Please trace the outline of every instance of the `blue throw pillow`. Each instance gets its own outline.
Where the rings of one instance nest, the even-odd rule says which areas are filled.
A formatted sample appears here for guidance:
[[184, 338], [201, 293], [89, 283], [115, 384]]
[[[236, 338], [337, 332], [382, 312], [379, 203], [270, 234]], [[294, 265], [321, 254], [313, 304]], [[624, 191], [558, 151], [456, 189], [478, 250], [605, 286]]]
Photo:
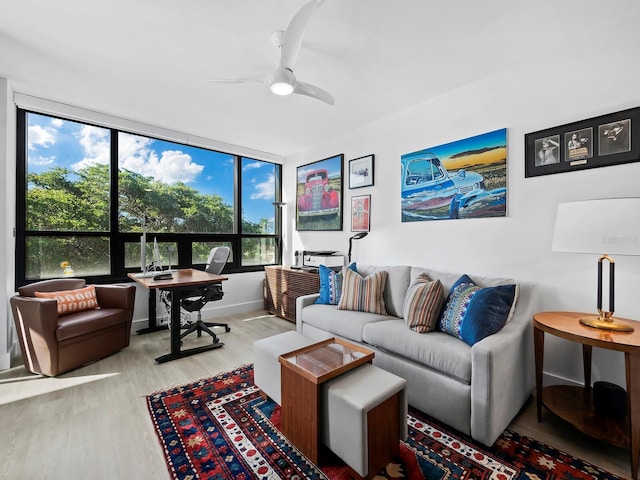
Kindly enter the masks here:
[[502, 285], [484, 288], [477, 285], [467, 275], [463, 275], [452, 286], [445, 308], [440, 320], [440, 329], [444, 332], [457, 337], [469, 345], [473, 345], [484, 338], [499, 331], [506, 323], [515, 300], [517, 291], [517, 285]]
[[[321, 264], [319, 267], [320, 285], [320, 297], [316, 300], [315, 304], [337, 305], [339, 302], [342, 290], [342, 272], [337, 272]], [[356, 263], [352, 262], [348, 268], [357, 273]]]

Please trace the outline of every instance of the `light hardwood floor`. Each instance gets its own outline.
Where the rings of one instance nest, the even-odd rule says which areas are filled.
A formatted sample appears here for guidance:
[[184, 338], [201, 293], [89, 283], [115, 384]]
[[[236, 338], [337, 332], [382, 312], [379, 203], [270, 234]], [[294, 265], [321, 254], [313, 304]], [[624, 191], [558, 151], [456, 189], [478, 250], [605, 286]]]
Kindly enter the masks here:
[[[0, 479], [170, 479], [146, 405], [145, 396], [153, 392], [219, 373], [253, 361], [252, 342], [257, 339], [294, 329], [294, 324], [260, 311], [216, 319], [230, 323], [231, 332], [219, 334], [225, 344], [222, 348], [163, 364], [156, 364], [154, 358], [167, 352], [169, 347], [169, 332], [132, 336], [130, 347], [105, 359], [55, 378], [40, 377], [30, 374], [21, 366], [0, 373]], [[531, 399], [509, 428], [591, 462], [620, 476], [630, 477], [628, 452], [586, 438], [546, 412], [540, 425], [535, 417], [535, 401]], [[207, 343], [211, 340], [192, 335], [185, 347]]]

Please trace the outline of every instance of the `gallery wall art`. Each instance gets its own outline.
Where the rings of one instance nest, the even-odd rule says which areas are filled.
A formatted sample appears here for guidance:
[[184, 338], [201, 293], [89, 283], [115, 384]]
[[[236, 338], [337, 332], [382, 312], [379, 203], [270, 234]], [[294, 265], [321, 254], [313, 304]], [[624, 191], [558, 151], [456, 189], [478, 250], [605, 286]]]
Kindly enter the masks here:
[[371, 200], [371, 195], [351, 196], [351, 232], [368, 232], [370, 228]]
[[402, 222], [408, 222], [450, 219], [495, 217], [506, 216], [507, 178], [506, 172], [507, 154], [507, 128], [428, 148], [401, 156], [401, 208]]
[[525, 135], [525, 177], [531, 177], [640, 161], [640, 107], [638, 107], [530, 133]]
[[374, 155], [373, 154], [354, 159], [349, 161], [349, 188], [352, 189], [373, 186], [374, 182]]
[[305, 230], [342, 230], [343, 182], [342, 176], [344, 155], [342, 154], [297, 167], [296, 208], [296, 229], [300, 231]]

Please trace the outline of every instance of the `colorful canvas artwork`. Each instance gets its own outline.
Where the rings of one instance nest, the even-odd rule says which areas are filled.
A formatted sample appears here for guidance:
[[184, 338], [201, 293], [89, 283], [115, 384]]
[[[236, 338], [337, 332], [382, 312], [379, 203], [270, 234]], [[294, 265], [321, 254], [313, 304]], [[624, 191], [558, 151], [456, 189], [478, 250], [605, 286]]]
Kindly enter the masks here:
[[506, 174], [507, 148], [507, 128], [402, 155], [401, 160], [401, 208], [402, 222], [427, 221], [434, 220], [506, 216], [506, 199], [507, 195]]

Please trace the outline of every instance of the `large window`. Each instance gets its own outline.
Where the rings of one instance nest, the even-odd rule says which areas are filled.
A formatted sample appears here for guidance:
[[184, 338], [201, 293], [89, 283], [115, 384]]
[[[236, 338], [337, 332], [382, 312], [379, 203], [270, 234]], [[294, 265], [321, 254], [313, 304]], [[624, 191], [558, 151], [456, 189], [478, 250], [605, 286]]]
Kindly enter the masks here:
[[18, 109], [17, 228], [17, 255], [16, 282], [19, 286], [32, 281], [69, 275], [91, 277], [96, 283], [125, 279], [127, 273], [141, 269], [140, 239], [144, 230], [147, 236], [145, 263], [158, 262], [175, 267], [203, 266], [212, 246], [229, 245], [232, 251], [226, 272], [255, 270], [280, 261], [279, 241], [280, 227], [274, 202], [280, 198], [280, 165], [269, 162], [148, 137], [129, 132], [95, 126]]

